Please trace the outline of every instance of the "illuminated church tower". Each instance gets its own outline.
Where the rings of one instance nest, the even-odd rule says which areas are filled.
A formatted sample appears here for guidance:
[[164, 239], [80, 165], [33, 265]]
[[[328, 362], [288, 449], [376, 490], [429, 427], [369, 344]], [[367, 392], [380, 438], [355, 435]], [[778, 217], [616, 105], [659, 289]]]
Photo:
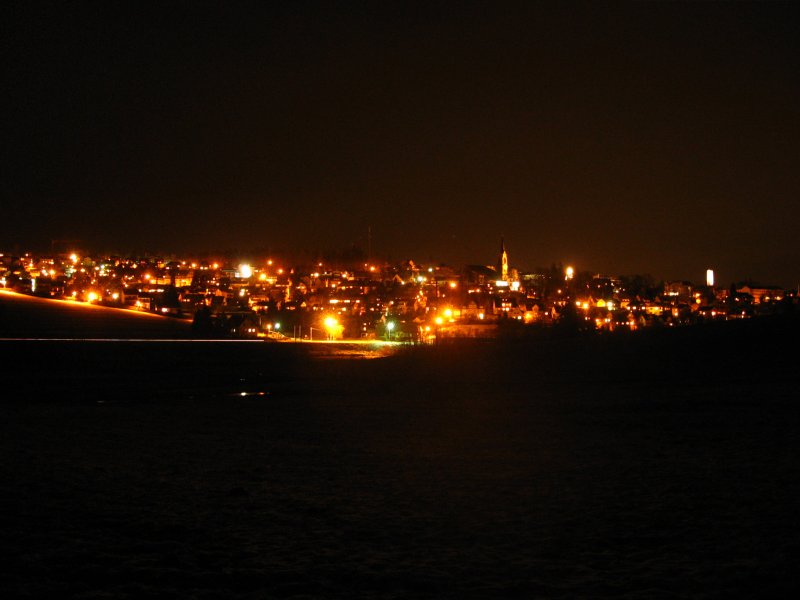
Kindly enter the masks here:
[[501, 235], [501, 240], [500, 269], [499, 269], [502, 281], [508, 281], [509, 277], [508, 270], [508, 256], [504, 244], [504, 239]]

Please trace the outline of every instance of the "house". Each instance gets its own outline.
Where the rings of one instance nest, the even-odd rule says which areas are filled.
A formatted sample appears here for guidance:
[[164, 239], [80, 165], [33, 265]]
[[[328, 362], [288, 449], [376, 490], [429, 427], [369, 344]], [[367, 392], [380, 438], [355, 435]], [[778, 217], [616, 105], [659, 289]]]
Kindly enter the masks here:
[[759, 287], [746, 285], [741, 288], [737, 289], [737, 293], [749, 294], [753, 299], [753, 304], [760, 304], [765, 302], [778, 301], [782, 300], [785, 295], [785, 290], [776, 286], [767, 286]]

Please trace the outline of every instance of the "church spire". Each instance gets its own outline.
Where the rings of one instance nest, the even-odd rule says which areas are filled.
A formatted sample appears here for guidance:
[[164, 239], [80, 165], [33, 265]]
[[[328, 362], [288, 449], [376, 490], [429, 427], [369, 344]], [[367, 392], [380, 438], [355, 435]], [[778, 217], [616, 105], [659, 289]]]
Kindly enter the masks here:
[[502, 281], [508, 281], [508, 256], [505, 247], [504, 241], [504, 237], [501, 235], [500, 253], [500, 272]]

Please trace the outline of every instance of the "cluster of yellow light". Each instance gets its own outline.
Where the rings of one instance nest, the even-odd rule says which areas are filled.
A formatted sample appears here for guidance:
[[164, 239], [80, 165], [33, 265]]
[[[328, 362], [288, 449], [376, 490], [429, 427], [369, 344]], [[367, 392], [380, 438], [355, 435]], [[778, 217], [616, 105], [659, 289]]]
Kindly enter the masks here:
[[344, 328], [337, 319], [333, 316], [328, 316], [323, 320], [323, 324], [330, 338], [341, 338]]

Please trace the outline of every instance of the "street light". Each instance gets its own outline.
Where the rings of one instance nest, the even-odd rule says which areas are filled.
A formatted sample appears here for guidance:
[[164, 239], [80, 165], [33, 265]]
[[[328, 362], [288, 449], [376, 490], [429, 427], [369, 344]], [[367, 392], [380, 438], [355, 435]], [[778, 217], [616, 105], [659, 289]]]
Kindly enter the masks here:
[[248, 264], [240, 264], [239, 267], [239, 273], [240, 278], [244, 279], [248, 279], [252, 276], [253, 272], [252, 267]]
[[395, 328], [395, 322], [391, 321], [388, 321], [386, 325], [387, 335], [387, 339], [391, 340], [391, 336], [392, 332]]
[[324, 324], [327, 331], [329, 339], [333, 339], [342, 329], [338, 321], [335, 317], [329, 316], [324, 320]]

